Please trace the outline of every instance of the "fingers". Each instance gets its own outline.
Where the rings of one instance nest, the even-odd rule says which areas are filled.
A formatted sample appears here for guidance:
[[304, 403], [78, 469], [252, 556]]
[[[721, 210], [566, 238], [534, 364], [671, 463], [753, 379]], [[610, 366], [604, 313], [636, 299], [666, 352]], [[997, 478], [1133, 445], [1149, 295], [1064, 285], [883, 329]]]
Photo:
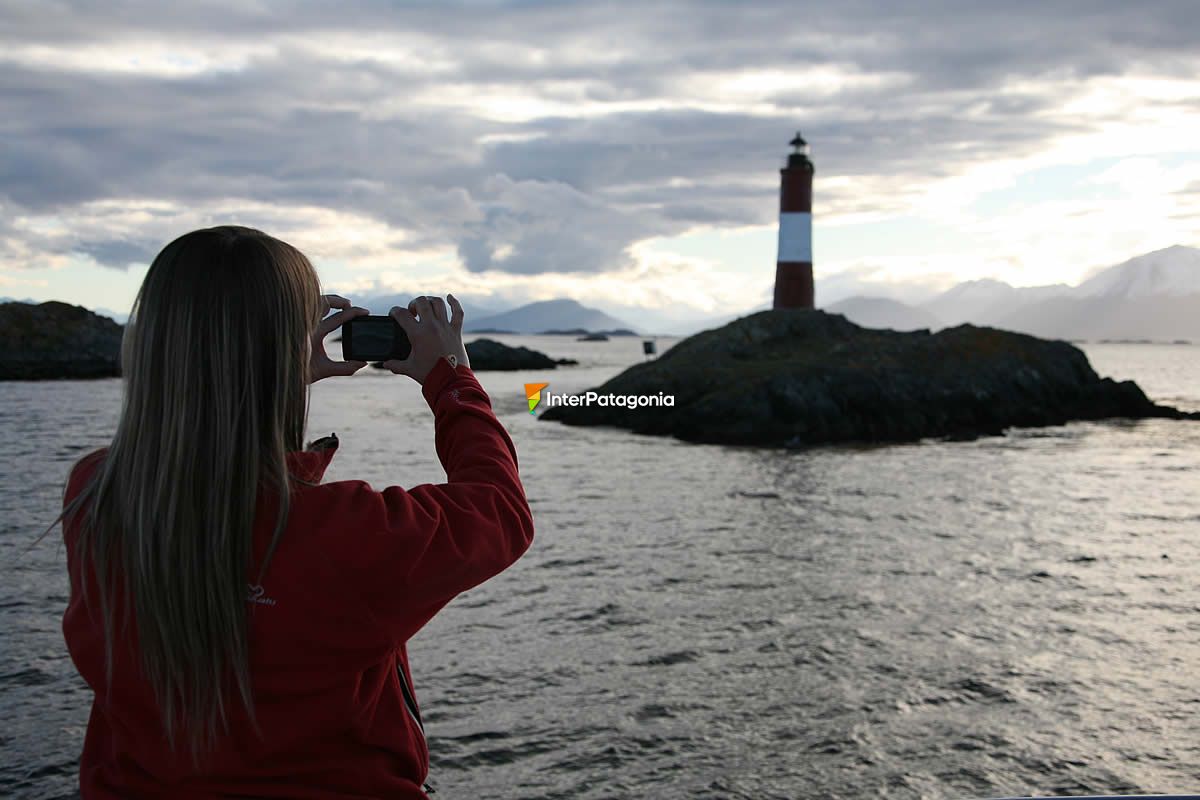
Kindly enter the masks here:
[[[414, 297], [408, 306], [408, 310], [423, 321], [427, 319], [436, 320], [443, 322], [451, 322], [450, 314], [447, 308], [446, 301], [440, 296], [423, 296]], [[449, 294], [450, 306], [450, 311], [453, 311], [455, 318], [461, 318], [462, 312], [461, 304], [453, 296]]]
[[452, 325], [455, 329], [461, 332], [463, 324], [464, 311], [458, 299], [452, 294], [448, 294], [447, 299], [453, 314]]
[[318, 335], [322, 338], [335, 330], [348, 321], [358, 316], [366, 315], [370, 313], [368, 309], [357, 307], [350, 307], [348, 304], [345, 309], [322, 320], [318, 327]]
[[433, 319], [432, 308], [429, 296], [420, 296], [413, 299], [407, 308], [415, 315], [419, 317], [422, 322]]
[[343, 309], [348, 308], [352, 305], [349, 300], [341, 296], [334, 294], [327, 294], [322, 296], [330, 307], [342, 308]]
[[333, 307], [345, 309], [351, 306], [350, 301], [342, 296], [334, 294], [323, 294], [321, 297], [322, 310], [320, 315], [323, 319]]
[[417, 322], [411, 310], [398, 306], [394, 306], [390, 309], [389, 314], [401, 327], [409, 336], [410, 340], [416, 329]]
[[460, 339], [464, 316], [461, 303], [451, 295], [444, 299], [425, 295], [413, 298], [406, 309], [395, 305], [388, 313], [405, 331], [411, 344], [411, 352], [406, 359], [391, 359], [383, 362], [379, 365], [395, 374], [407, 375], [422, 384], [439, 359], [448, 353], [457, 355], [459, 363], [470, 366]]

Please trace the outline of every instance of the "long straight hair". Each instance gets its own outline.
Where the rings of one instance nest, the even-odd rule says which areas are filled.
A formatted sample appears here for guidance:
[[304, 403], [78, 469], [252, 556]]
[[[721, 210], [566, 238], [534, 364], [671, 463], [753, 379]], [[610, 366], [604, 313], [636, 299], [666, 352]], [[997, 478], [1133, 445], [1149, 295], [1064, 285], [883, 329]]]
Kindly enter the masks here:
[[308, 414], [310, 339], [322, 313], [319, 282], [312, 264], [299, 250], [254, 228], [220, 226], [188, 232], [168, 244], [155, 258], [138, 293], [122, 340], [121, 363], [124, 393], [119, 423], [106, 458], [59, 519], [73, 517], [83, 503], [92, 500], [74, 550], [88, 609], [87, 563], [95, 569], [104, 624], [107, 686], [112, 687], [115, 587], [123, 586], [125, 629], [132, 606], [143, 673], [154, 690], [170, 749], [175, 752], [183, 735], [196, 768], [229, 726], [230, 694], [233, 689], [257, 731], [249, 670], [247, 583], [259, 486], [273, 489], [278, 498], [276, 524], [262, 567], [264, 572], [286, 524], [294, 478], [288, 475], [287, 451], [301, 449]]

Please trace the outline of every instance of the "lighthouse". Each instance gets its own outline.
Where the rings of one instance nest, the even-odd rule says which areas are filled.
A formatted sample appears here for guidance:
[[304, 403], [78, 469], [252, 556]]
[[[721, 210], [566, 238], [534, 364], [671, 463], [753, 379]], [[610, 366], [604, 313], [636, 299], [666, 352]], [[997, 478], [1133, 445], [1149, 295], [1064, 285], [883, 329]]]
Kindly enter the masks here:
[[814, 309], [814, 284], [812, 262], [812, 226], [811, 203], [814, 166], [809, 157], [809, 145], [798, 132], [790, 144], [794, 151], [789, 154], [786, 167], [781, 170], [781, 184], [777, 266], [773, 309]]

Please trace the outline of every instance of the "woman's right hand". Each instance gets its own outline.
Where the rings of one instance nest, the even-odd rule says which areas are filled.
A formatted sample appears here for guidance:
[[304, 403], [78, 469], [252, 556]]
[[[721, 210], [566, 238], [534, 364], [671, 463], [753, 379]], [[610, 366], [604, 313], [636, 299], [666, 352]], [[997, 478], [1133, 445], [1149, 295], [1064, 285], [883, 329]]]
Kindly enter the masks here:
[[382, 366], [396, 374], [405, 374], [422, 384], [439, 359], [449, 357], [457, 364], [470, 366], [462, 339], [463, 311], [461, 303], [450, 293], [447, 298], [454, 319], [448, 318], [446, 303], [441, 297], [423, 296], [414, 298], [406, 308], [395, 306], [388, 312], [400, 325], [407, 335], [412, 347], [410, 354], [406, 359], [384, 361]]

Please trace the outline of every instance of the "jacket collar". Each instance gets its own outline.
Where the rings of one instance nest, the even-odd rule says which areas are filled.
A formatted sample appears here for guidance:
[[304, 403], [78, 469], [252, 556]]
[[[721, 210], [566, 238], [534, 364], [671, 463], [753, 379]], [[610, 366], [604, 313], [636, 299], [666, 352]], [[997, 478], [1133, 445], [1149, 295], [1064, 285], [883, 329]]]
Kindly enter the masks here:
[[330, 435], [310, 442], [303, 451], [292, 451], [287, 454], [287, 461], [290, 473], [299, 480], [314, 483], [320, 482], [340, 443], [335, 432]]

